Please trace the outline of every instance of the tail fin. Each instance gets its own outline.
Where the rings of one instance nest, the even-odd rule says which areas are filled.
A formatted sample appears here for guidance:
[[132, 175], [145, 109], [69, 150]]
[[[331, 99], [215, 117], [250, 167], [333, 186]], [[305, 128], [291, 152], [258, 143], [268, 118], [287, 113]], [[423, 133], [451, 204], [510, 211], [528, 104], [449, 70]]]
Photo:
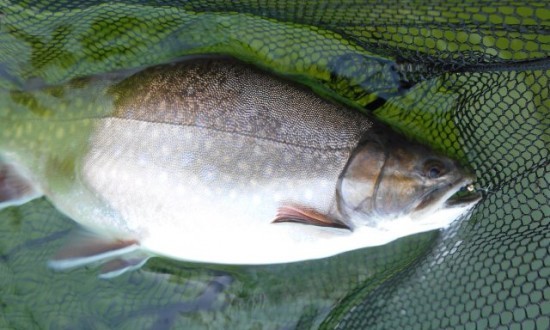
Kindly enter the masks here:
[[10, 206], [23, 204], [41, 196], [42, 194], [29, 178], [17, 170], [15, 165], [5, 162], [0, 159], [0, 209]]

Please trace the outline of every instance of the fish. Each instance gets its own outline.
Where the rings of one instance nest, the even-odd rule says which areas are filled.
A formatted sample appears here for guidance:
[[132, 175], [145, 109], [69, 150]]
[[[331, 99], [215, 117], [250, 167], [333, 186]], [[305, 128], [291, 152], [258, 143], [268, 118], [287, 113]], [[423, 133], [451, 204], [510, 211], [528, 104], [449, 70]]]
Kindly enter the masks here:
[[444, 228], [471, 210], [480, 199], [480, 195], [471, 191], [475, 176], [456, 161], [422, 144], [409, 140], [363, 113], [319, 96], [309, 88], [233, 58], [205, 56], [123, 72], [79, 78], [61, 86], [43, 86], [35, 82], [26, 89], [9, 93], [3, 99], [0, 110], [0, 206], [7, 207], [25, 203], [44, 196], [61, 212], [78, 223], [80, 228], [48, 263], [52, 269], [65, 270], [86, 265], [100, 266], [100, 277], [111, 278], [140, 267], [151, 257], [158, 256], [193, 262], [247, 265], [286, 263], [323, 258], [358, 249], [383, 245], [407, 235]]

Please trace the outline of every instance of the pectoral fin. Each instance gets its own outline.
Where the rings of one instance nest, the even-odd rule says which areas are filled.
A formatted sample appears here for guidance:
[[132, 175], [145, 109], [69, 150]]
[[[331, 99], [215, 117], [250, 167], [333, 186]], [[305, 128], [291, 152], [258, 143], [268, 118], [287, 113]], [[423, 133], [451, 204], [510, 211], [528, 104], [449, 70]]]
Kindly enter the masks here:
[[305, 207], [290, 205], [292, 206], [286, 206], [280, 207], [273, 223], [279, 223], [288, 222], [304, 224], [317, 226], [338, 228], [351, 230], [346, 224], [337, 219], [332, 218], [313, 209]]
[[23, 204], [42, 195], [33, 183], [16, 169], [14, 165], [6, 163], [0, 161], [0, 209], [10, 206]]
[[102, 275], [99, 276], [106, 278], [117, 276], [128, 270], [138, 268], [145, 263], [148, 257], [142, 254], [137, 254], [139, 251], [139, 243], [135, 240], [107, 239], [86, 231], [82, 230], [73, 235], [68, 241], [48, 263], [49, 267], [58, 270], [66, 270], [91, 264], [103, 264]]

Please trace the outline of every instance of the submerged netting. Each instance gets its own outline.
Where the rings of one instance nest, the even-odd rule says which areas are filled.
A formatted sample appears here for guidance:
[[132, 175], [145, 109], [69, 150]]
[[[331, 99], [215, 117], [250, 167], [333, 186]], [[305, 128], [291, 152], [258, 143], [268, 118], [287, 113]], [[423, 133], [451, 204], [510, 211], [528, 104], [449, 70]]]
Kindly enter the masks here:
[[[210, 267], [155, 259], [140, 273], [121, 278], [117, 288], [97, 283], [93, 273], [31, 275], [32, 269], [40, 268], [48, 257], [33, 250], [61, 235], [71, 225], [43, 200], [0, 212], [1, 253], [0, 325], [11, 328], [75, 326], [79, 324], [128, 327], [137, 325], [145, 327], [195, 326], [265, 328], [396, 328], [513, 327], [546, 329], [550, 327], [550, 191], [549, 187], [550, 97], [550, 10], [547, 3], [507, 1], [327, 1], [305, 3], [292, 1], [46, 1], [0, 1], [0, 86], [4, 92], [26, 89], [30, 84], [62, 84], [75, 77], [166, 62], [188, 54], [227, 53], [309, 85], [321, 94], [369, 112], [400, 131], [460, 159], [474, 170], [484, 197], [471, 217], [440, 233], [435, 232], [416, 235], [391, 244], [318, 261], [267, 267]], [[142, 276], [147, 272], [170, 275], [170, 281], [152, 280]], [[114, 297], [121, 304], [107, 309], [109, 297]], [[93, 294], [80, 284], [84, 282], [97, 288]], [[50, 243], [44, 251], [54, 251], [57, 243]], [[30, 232], [34, 241], [25, 242]]]

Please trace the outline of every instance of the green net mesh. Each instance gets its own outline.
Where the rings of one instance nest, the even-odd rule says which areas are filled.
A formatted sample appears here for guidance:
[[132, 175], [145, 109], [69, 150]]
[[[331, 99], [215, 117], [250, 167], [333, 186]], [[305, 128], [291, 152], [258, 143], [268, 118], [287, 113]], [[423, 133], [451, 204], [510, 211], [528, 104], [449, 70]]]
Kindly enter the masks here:
[[12, 1], [0, 0], [0, 88], [4, 96], [37, 84], [62, 84], [75, 77], [161, 63], [186, 55], [218, 53], [229, 54], [312, 86], [318, 93], [372, 113], [398, 130], [462, 160], [475, 170], [484, 198], [470, 218], [456, 223], [444, 231], [426, 233], [404, 238], [385, 246], [355, 251], [331, 258], [294, 264], [254, 267], [227, 267], [176, 262], [156, 257], [144, 269], [109, 281], [99, 281], [93, 268], [53, 274], [44, 265], [74, 225], [43, 199], [0, 211], [0, 328], [15, 329], [46, 328], [246, 328], [255, 329], [320, 328], [357, 329], [374, 328], [495, 328], [548, 329], [550, 325], [550, 191], [549, 187], [550, 97], [550, 9], [546, 2], [488, 1], [321, 1], [317, 2], [273, 1]]

